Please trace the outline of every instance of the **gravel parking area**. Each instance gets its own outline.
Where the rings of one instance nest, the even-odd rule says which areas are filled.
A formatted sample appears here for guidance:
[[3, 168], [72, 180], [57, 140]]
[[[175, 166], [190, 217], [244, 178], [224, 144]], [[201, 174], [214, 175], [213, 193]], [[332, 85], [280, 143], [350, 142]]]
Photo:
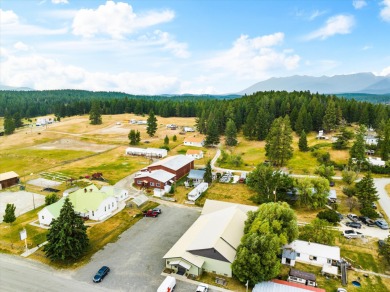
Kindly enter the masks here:
[[[96, 272], [101, 266], [106, 265], [110, 267], [111, 271], [107, 277], [99, 284], [95, 284], [103, 287], [120, 291], [156, 291], [159, 286], [164, 279], [164, 277], [160, 275], [164, 268], [164, 262], [162, 258], [164, 255], [200, 215], [198, 211], [183, 207], [169, 206], [160, 206], [163, 213], [156, 218], [143, 218], [128, 230], [123, 233], [117, 242], [109, 244], [102, 250], [95, 254], [90, 263], [76, 271], [73, 276], [75, 279], [88, 282], [92, 282], [92, 278]], [[176, 292], [195, 291], [196, 287], [195, 285], [178, 281], [175, 290]]]
[[43, 178], [38, 178], [36, 179], [27, 181], [27, 184], [29, 184], [40, 187], [45, 188], [54, 187], [58, 186], [62, 184], [62, 182], [58, 182], [56, 181], [50, 180]]
[[34, 202], [36, 208], [44, 204], [45, 202], [45, 196], [39, 194], [23, 191], [19, 191], [15, 192], [0, 192], [0, 222], [2, 222], [6, 207], [7, 203], [16, 205], [15, 213], [16, 217], [29, 211], [34, 208]]
[[387, 238], [389, 234], [389, 230], [384, 230], [380, 228], [377, 226], [366, 226], [364, 223], [360, 222], [362, 226], [360, 229], [352, 228], [348, 226], [345, 225], [346, 222], [351, 222], [351, 221], [347, 219], [343, 219], [341, 222], [341, 227], [338, 229], [342, 231], [345, 230], [351, 230], [351, 229], [361, 233], [365, 236], [367, 236], [374, 237], [379, 239], [383, 239], [383, 240]]

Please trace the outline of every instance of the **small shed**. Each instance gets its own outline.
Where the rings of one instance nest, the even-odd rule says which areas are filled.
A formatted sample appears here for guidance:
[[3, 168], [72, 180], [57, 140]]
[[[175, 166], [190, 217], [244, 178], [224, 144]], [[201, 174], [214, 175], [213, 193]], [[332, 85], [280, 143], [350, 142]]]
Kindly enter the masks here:
[[0, 175], [0, 190], [6, 188], [10, 187], [19, 183], [19, 176], [16, 172], [12, 171], [4, 173], [2, 173]]
[[202, 182], [194, 189], [188, 194], [188, 200], [192, 201], [196, 201], [208, 188], [208, 183], [204, 182]]
[[286, 281], [293, 282], [304, 284], [310, 286], [316, 287], [317, 285], [316, 281], [316, 277], [314, 274], [306, 272], [291, 268], [289, 274], [288, 280]]
[[141, 206], [148, 201], [148, 197], [146, 195], [140, 194], [142, 195], [139, 195], [132, 200], [132, 202], [136, 207], [140, 207]]
[[188, 151], [187, 149], [186, 156], [187, 156], [191, 157], [195, 159], [199, 159], [203, 158], [203, 152], [204, 151], [200, 150], [189, 149]]
[[330, 190], [328, 196], [328, 200], [331, 202], [336, 202], [337, 200], [337, 195], [336, 190], [332, 190], [334, 189]]

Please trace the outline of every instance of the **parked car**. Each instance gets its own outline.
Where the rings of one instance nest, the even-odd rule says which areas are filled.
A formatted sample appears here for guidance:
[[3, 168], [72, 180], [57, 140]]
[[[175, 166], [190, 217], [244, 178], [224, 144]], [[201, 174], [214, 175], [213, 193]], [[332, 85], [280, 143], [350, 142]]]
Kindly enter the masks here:
[[361, 228], [361, 224], [357, 222], [346, 222], [346, 223], [345, 225], [349, 227], [360, 229]]
[[344, 230], [342, 234], [345, 237], [349, 239], [352, 238], [357, 238], [361, 236], [362, 234], [354, 230]]
[[209, 288], [208, 284], [203, 284], [203, 283], [199, 285], [198, 286], [196, 290], [196, 292], [208, 292], [208, 288]]
[[154, 218], [158, 216], [159, 213], [156, 212], [151, 209], [150, 210], [144, 211], [142, 212], [144, 217], [154, 217]]
[[367, 217], [361, 216], [360, 215], [359, 219], [361, 222], [368, 226], [373, 226], [375, 225], [375, 221]]
[[110, 268], [106, 266], [104, 266], [100, 268], [93, 278], [93, 282], [97, 283], [102, 281], [106, 275], [110, 272]]
[[379, 219], [375, 221], [376, 225], [382, 229], [387, 229], [385, 230], [389, 229], [389, 227], [387, 223], [384, 219]]
[[351, 213], [347, 215], [347, 218], [354, 222], [357, 222], [358, 220], [358, 216], [354, 214]]
[[162, 210], [159, 208], [156, 208], [152, 209], [152, 211], [157, 213], [160, 214], [162, 213]]

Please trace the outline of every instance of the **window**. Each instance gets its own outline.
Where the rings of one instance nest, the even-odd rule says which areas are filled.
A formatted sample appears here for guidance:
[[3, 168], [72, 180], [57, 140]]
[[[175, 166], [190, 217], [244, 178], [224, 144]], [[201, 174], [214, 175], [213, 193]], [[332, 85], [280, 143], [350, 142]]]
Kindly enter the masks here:
[[104, 211], [106, 211], [106, 207], [105, 205]]
[[300, 257], [300, 253], [297, 253], [297, 257]]
[[150, 182], [150, 186], [154, 186], [154, 182]]
[[315, 256], [309, 256], [309, 259], [312, 260], [316, 261], [317, 259], [317, 257]]
[[44, 219], [44, 216], [42, 214], [42, 219]]
[[92, 211], [92, 216], [94, 216], [94, 211]]
[[114, 207], [114, 202], [112, 202], [112, 207]]
[[331, 259], [327, 259], [327, 263], [330, 264], [332, 263], [332, 260]]
[[137, 182], [137, 184], [141, 184], [142, 183], [139, 179]]
[[156, 183], [156, 186], [159, 187], [160, 187], [160, 183]]
[[110, 210], [110, 204], [108, 204], [108, 210]]

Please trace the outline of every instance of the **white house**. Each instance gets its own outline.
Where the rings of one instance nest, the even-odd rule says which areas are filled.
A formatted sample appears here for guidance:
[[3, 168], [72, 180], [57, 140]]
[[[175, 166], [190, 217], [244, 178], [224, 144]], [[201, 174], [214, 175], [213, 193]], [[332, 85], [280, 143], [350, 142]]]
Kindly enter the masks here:
[[116, 198], [117, 202], [120, 202], [125, 200], [129, 198], [129, 192], [128, 190], [112, 186], [103, 186], [101, 189], [101, 191]]
[[[192, 181], [192, 185], [196, 185], [195, 186], [203, 182], [204, 180], [204, 176], [206, 171], [204, 170], [199, 170], [191, 169], [187, 177], [187, 179]], [[190, 183], [189, 184], [190, 186]]]
[[372, 135], [367, 135], [364, 137], [365, 143], [365, 144], [370, 145], [377, 145], [378, 143], [378, 138]]
[[187, 150], [186, 155], [187, 156], [192, 157], [194, 159], [200, 159], [204, 157], [203, 155], [203, 151], [202, 150], [198, 150], [191, 149]]
[[385, 161], [384, 161], [380, 158], [374, 158], [370, 157], [368, 158], [367, 159], [368, 163], [374, 166], [376, 166], [385, 167], [386, 163]]
[[340, 260], [340, 248], [336, 246], [331, 246], [299, 240], [296, 240], [291, 243], [284, 246], [282, 256], [282, 264], [294, 266], [296, 261], [297, 262], [319, 266], [336, 266], [338, 261]]
[[187, 146], [203, 147], [205, 143], [205, 139], [202, 137], [196, 136], [192, 136], [194, 137], [186, 137], [184, 140], [184, 145]]
[[147, 125], [147, 121], [143, 120], [140, 120], [136, 122], [136, 124], [141, 125]]
[[237, 250], [244, 232], [244, 227], [248, 211], [256, 211], [257, 207], [211, 200], [206, 200], [200, 216], [193, 224], [163, 257], [166, 267], [172, 269], [174, 273], [198, 276], [204, 271], [229, 277], [232, 277], [232, 272], [231, 265], [235, 258]]
[[324, 131], [322, 130], [321, 129], [318, 133], [318, 136], [317, 134], [316, 139], [323, 140], [328, 140], [329, 138], [328, 136], [324, 135]]
[[191, 127], [184, 127], [183, 130], [185, 132], [195, 132], [195, 129]]
[[[78, 190], [69, 194], [68, 196], [74, 208], [76, 214], [78, 214], [83, 217], [87, 217], [92, 220], [100, 221], [110, 216], [118, 207], [118, 201], [113, 192], [112, 194], [108, 194], [100, 190], [94, 185], [89, 186]], [[59, 215], [65, 199], [65, 196], [58, 201], [44, 208], [38, 214], [38, 218], [41, 225], [50, 225], [52, 219], [56, 219]]]

